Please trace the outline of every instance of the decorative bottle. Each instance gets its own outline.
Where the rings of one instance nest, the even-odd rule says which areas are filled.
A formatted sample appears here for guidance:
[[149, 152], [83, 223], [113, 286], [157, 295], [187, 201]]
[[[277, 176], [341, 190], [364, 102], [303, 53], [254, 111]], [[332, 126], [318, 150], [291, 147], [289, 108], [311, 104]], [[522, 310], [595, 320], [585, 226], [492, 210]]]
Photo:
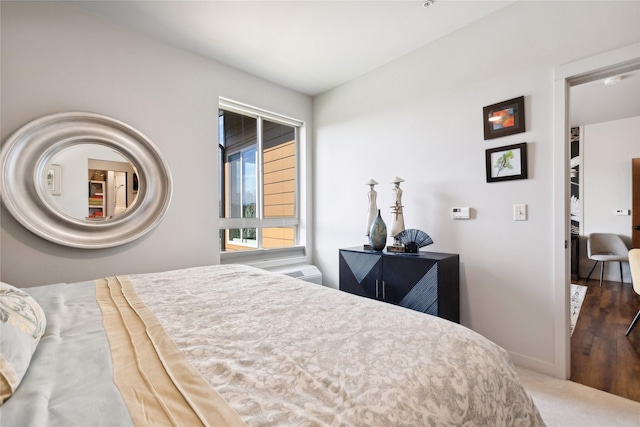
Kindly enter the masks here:
[[370, 231], [369, 236], [369, 242], [372, 248], [377, 251], [382, 251], [386, 245], [387, 237], [387, 230], [386, 225], [382, 218], [380, 214], [380, 209], [378, 209], [377, 217], [373, 220]]

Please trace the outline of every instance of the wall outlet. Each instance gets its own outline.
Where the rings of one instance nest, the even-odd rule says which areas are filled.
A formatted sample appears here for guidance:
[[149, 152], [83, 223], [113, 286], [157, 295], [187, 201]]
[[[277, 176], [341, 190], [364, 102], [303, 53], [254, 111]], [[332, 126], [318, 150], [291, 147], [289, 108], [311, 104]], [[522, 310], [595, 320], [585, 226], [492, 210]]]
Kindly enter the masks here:
[[525, 204], [514, 204], [513, 209], [514, 221], [526, 221], [527, 219], [527, 205]]
[[616, 215], [619, 216], [627, 216], [631, 215], [631, 211], [630, 210], [618, 209], [620, 210], [616, 210]]

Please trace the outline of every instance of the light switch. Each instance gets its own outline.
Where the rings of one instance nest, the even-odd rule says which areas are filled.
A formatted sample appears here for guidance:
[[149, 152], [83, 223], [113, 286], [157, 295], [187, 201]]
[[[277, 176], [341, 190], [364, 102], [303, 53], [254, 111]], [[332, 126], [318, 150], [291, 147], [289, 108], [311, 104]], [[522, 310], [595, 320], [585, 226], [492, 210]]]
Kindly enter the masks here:
[[514, 216], [514, 220], [517, 221], [526, 221], [527, 219], [527, 205], [525, 204], [515, 204], [513, 208]]

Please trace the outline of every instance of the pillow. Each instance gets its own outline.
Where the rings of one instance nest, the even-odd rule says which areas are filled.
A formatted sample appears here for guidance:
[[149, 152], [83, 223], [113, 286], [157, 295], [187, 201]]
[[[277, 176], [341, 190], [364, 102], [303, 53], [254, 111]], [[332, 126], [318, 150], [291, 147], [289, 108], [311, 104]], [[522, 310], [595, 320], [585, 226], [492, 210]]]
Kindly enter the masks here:
[[14, 393], [27, 370], [33, 354], [45, 330], [46, 320], [43, 310], [33, 298], [22, 290], [0, 281], [0, 406]]

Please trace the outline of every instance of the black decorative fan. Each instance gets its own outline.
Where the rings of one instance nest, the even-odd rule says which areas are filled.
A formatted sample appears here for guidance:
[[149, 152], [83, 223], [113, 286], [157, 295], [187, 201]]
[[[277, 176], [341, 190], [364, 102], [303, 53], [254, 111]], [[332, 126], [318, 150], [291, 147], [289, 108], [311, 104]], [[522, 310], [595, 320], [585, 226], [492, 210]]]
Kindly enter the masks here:
[[432, 238], [426, 233], [420, 230], [416, 229], [407, 229], [395, 235], [395, 240], [403, 244], [405, 249], [405, 253], [417, 253], [420, 248], [428, 245], [433, 243]]

